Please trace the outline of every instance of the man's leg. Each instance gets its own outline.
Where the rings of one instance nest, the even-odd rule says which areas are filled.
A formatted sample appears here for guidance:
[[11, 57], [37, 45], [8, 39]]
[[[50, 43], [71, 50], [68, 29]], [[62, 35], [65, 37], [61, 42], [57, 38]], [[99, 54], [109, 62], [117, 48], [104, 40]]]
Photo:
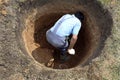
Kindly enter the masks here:
[[67, 53], [67, 48], [60, 48], [60, 60], [62, 61], [66, 61]]
[[[67, 56], [67, 52], [68, 44], [68, 40], [66, 40], [63, 46], [63, 42], [59, 42], [61, 41], [56, 39], [59, 39], [59, 37], [51, 32], [52, 31], [48, 31], [46, 35], [47, 39], [48, 42], [55, 47], [60, 50], [60, 59], [64, 61], [66, 60]], [[56, 41], [58, 41], [57, 43], [56, 45]], [[54, 41], [55, 38], [56, 40]], [[54, 39], [53, 38], [54, 36]], [[62, 38], [61, 37], [61, 39], [62, 39]], [[64, 39], [64, 38], [63, 37], [63, 39]]]
[[68, 43], [68, 41], [66, 41], [65, 45], [63, 47], [59, 48], [60, 52], [60, 58], [62, 62], [64, 62], [68, 60], [69, 58], [67, 55]]

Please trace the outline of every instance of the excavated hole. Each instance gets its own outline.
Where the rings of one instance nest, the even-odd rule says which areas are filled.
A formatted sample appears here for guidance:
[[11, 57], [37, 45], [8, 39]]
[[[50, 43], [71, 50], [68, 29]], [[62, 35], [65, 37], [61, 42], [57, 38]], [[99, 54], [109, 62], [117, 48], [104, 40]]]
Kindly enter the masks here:
[[[60, 63], [61, 65], [59, 58], [59, 52], [55, 49], [51, 46], [49, 44], [46, 40], [45, 34], [48, 29], [53, 26], [56, 21], [64, 14], [62, 13], [51, 13], [46, 15], [41, 16], [37, 21], [36, 19], [35, 26], [35, 31], [34, 36], [35, 42], [39, 44], [40, 46], [39, 48], [34, 51], [33, 50], [32, 56], [39, 62], [44, 61], [45, 57], [49, 56], [49, 57], [51, 56], [52, 58], [52, 54], [55, 60], [54, 68], [60, 68]], [[64, 62], [63, 68], [66, 68], [66, 66], [64, 65], [67, 65], [67, 68], [72, 68], [73, 67], [79, 64], [84, 58], [84, 57], [90, 55], [85, 52], [90, 50], [89, 49], [88, 47], [92, 47], [91, 43], [92, 41], [92, 36], [90, 31], [88, 30], [90, 29], [85, 27], [87, 24], [85, 21], [84, 26], [84, 28], [82, 27], [81, 31], [80, 31], [78, 40], [75, 46], [76, 54], [75, 56], [71, 56], [71, 59], [65, 63]], [[52, 50], [48, 52], [52, 52], [49, 54], [45, 52], [47, 51], [42, 51], [41, 49], [48, 49]], [[41, 57], [41, 55], [44, 55], [44, 57]], [[39, 60], [40, 58], [44, 60]], [[53, 51], [55, 50], [55, 54]], [[48, 58], [48, 59], [49, 60], [51, 58]]]
[[[93, 50], [96, 45], [96, 44], [92, 42], [96, 40], [97, 40], [93, 34], [92, 35], [92, 31], [90, 27], [91, 26], [93, 25], [87, 25], [92, 21], [90, 21], [86, 19], [84, 21], [81, 29], [78, 36], [78, 40], [74, 48], [75, 48], [76, 52], [76, 56], [75, 54], [74, 56], [68, 55], [71, 56], [70, 60], [69, 60], [66, 62], [61, 64], [59, 58], [59, 52], [46, 41], [46, 37], [45, 35], [47, 30], [54, 25], [54, 24], [61, 16], [65, 14], [66, 13], [48, 13], [50, 14], [46, 14], [40, 17], [36, 20], [35, 19], [34, 27], [32, 27], [32, 26], [27, 29], [26, 28], [27, 32], [25, 33], [26, 37], [24, 38], [26, 38], [28, 45], [28, 47], [34, 49], [32, 48], [36, 48], [35, 50], [31, 50], [32, 55], [35, 60], [42, 64], [46, 65], [51, 58], [54, 58], [55, 59], [54, 63], [54, 67], [53, 68], [57, 69], [61, 69], [72, 68], [80, 64], [86, 60], [86, 57], [88, 60], [88, 57], [92, 54], [90, 54], [92, 50]], [[35, 46], [32, 46], [31, 43], [32, 41], [32, 44], [35, 44]], [[33, 37], [30, 36], [34, 35], [33, 36]], [[30, 27], [30, 22], [29, 25]], [[34, 28], [34, 32], [33, 30]], [[96, 32], [97, 34], [97, 31]], [[38, 47], [35, 47], [36, 46]]]
[[[66, 69], [73, 68], [77, 66], [85, 65], [89, 63], [96, 57], [100, 54], [103, 47], [104, 47], [104, 43], [107, 38], [110, 34], [112, 24], [112, 20], [111, 17], [107, 11], [106, 10], [104, 15], [103, 11], [102, 7], [101, 7], [97, 5], [93, 5], [91, 1], [91, 8], [90, 6], [84, 9], [80, 8], [78, 8], [82, 6], [75, 5], [71, 11], [71, 8], [67, 10], [63, 10], [66, 8], [64, 7], [68, 8], [67, 5], [63, 6], [63, 8], [59, 6], [55, 5], [56, 7], [50, 9], [50, 7], [47, 7], [47, 13], [38, 8], [37, 11], [33, 11], [29, 13], [31, 14], [27, 14], [27, 18], [22, 17], [25, 19], [25, 28], [22, 33], [22, 37], [23, 37], [26, 49], [29, 54], [34, 60], [38, 62], [42, 65], [46, 65], [51, 58], [53, 58], [55, 59], [54, 63], [54, 67], [51, 68], [58, 69]], [[61, 64], [59, 58], [59, 52], [46, 41], [46, 31], [53, 26], [56, 21], [63, 15], [67, 13], [73, 13], [78, 10], [82, 10], [83, 14], [85, 15], [85, 19], [83, 22], [83, 24], [78, 36], [78, 40], [74, 48], [76, 51], [76, 55], [70, 57], [72, 58], [66, 62]], [[83, 1], [84, 3], [84, 0]], [[45, 8], [46, 10], [46, 7]], [[59, 9], [60, 8], [62, 9]], [[99, 11], [96, 11], [97, 10]]]

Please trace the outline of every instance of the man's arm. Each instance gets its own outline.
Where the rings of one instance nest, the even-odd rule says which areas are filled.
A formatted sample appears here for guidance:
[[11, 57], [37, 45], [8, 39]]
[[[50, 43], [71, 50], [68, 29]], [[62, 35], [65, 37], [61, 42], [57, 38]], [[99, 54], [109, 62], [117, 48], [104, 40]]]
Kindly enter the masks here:
[[74, 35], [73, 33], [71, 40], [70, 39], [70, 44], [68, 49], [73, 49], [74, 46], [77, 40], [77, 35]]

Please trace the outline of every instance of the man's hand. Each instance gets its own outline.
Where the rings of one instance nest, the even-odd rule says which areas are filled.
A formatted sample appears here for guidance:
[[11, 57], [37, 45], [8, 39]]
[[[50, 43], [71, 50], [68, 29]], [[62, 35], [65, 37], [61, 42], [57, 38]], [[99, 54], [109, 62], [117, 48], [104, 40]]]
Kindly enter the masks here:
[[68, 53], [72, 55], [75, 55], [75, 50], [73, 49], [68, 49]]
[[72, 36], [68, 50], [68, 53], [72, 55], [75, 55], [75, 50], [73, 48], [77, 40], [77, 35], [72, 35]]

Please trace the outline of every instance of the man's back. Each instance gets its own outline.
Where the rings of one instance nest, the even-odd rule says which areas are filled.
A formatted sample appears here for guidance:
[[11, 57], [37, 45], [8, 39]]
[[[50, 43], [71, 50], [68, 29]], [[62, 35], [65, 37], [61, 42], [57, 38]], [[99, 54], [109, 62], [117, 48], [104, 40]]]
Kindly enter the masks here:
[[53, 33], [54, 32], [56, 28], [58, 30], [54, 33], [56, 34], [63, 37], [68, 36], [71, 34], [76, 34], [77, 35], [81, 27], [81, 23], [79, 19], [74, 16], [74, 15], [67, 14], [63, 16], [55, 23], [55, 25], [50, 29]]

